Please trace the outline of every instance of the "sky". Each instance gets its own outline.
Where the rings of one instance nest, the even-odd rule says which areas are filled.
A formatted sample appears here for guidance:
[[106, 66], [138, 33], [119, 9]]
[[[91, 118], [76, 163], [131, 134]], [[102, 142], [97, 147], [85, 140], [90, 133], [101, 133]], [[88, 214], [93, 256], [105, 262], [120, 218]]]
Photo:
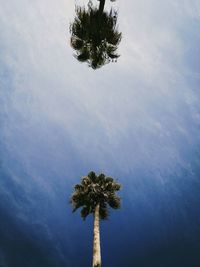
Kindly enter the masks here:
[[[120, 210], [110, 212], [109, 220], [101, 222], [102, 267], [131, 267], [200, 267], [200, 261], [200, 190], [200, 30], [200, 3], [196, 0], [134, 0], [107, 2], [105, 7], [106, 11], [113, 7], [118, 11], [118, 28], [122, 33], [122, 40], [119, 46], [120, 57], [117, 63], [110, 63], [97, 70], [93, 70], [83, 63], [79, 63], [73, 56], [74, 52], [70, 46], [70, 37], [69, 26], [73, 21], [75, 13], [75, 5], [87, 5], [87, 1], [17, 0], [0, 1], [0, 190], [0, 267], [68, 267], [91, 266], [93, 222], [91, 216], [83, 222], [79, 213], [73, 213], [69, 201], [74, 185], [91, 170], [116, 178], [123, 186], [119, 194], [122, 200], [122, 206]], [[99, 3], [93, 0], [94, 5]]]

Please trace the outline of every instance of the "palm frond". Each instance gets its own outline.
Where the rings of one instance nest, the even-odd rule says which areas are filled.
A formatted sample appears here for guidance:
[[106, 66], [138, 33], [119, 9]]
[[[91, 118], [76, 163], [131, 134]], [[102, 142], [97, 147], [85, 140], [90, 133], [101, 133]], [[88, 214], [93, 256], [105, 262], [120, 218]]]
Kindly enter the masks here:
[[114, 209], [119, 209], [120, 207], [120, 198], [117, 196], [113, 194], [109, 197], [108, 202], [109, 206]]
[[90, 212], [90, 209], [86, 206], [84, 206], [81, 210], [81, 216], [83, 219], [84, 221]]

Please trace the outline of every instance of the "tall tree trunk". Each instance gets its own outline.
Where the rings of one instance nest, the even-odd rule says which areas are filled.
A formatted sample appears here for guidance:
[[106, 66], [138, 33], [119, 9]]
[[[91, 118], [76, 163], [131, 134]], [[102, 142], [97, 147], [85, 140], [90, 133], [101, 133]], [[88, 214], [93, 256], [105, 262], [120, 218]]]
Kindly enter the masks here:
[[100, 221], [99, 216], [99, 210], [100, 206], [98, 203], [95, 208], [94, 219], [94, 229], [93, 252], [93, 263], [92, 267], [101, 267], [101, 260], [100, 243], [100, 236], [99, 225]]
[[102, 14], [104, 9], [105, 1], [106, 0], [100, 0], [99, 7], [99, 13]]

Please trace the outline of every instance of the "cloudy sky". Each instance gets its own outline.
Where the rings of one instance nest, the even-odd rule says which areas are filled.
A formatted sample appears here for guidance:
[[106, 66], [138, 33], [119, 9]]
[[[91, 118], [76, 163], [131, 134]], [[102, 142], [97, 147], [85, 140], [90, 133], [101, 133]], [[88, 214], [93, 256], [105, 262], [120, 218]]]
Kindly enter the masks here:
[[111, 212], [109, 220], [101, 223], [101, 239], [103, 267], [147, 267], [200, 267], [200, 212], [200, 91], [200, 4], [198, 0], [130, 0], [105, 3], [107, 11], [112, 6], [119, 11], [118, 26], [123, 36], [119, 49], [120, 57], [117, 63], [111, 63], [95, 71], [83, 63], [79, 64], [74, 57], [70, 42], [69, 24], [73, 21], [76, 5], [87, 5], [87, 1], [81, 0], [70, 1], [66, 0], [55, 1], [51, 0], [0, 0], [0, 183], [0, 267], [68, 267], [91, 266], [92, 248], [92, 217], [83, 222], [78, 214], [72, 214], [69, 199], [74, 185], [91, 170], [117, 178], [124, 185], [121, 192], [122, 206], [121, 211]]

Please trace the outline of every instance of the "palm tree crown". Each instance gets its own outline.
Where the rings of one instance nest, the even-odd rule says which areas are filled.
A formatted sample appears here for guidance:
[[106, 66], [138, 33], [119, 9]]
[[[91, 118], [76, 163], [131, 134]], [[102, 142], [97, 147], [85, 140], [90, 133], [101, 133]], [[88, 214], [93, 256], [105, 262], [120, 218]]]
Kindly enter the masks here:
[[87, 62], [90, 67], [96, 69], [111, 61], [116, 60], [119, 56], [116, 51], [121, 40], [121, 33], [117, 29], [117, 12], [112, 10], [112, 8], [110, 12], [100, 11], [100, 9], [91, 7], [87, 10], [81, 7], [76, 7], [76, 16], [73, 22], [70, 27], [72, 36], [71, 37], [71, 45], [76, 51], [75, 57], [81, 62]]
[[106, 177], [104, 174], [96, 175], [95, 172], [90, 172], [87, 176], [83, 177], [80, 184], [76, 184], [74, 188], [75, 190], [71, 197], [71, 202], [73, 206], [73, 211], [75, 211], [79, 208], [82, 207], [81, 211], [81, 215], [84, 220], [90, 213], [94, 214], [96, 206], [99, 205], [99, 213], [100, 219], [104, 219], [108, 218], [108, 204], [112, 208], [116, 209], [120, 208], [120, 198], [114, 193], [120, 189], [121, 185], [115, 181], [110, 177]]

